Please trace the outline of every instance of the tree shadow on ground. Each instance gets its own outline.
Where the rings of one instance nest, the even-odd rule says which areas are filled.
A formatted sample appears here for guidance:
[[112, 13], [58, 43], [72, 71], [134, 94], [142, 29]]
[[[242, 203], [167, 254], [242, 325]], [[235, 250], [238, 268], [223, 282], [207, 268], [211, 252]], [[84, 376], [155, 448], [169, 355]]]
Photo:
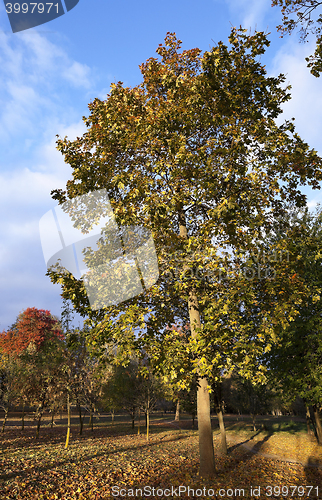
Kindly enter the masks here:
[[314, 457], [309, 457], [307, 464], [304, 469], [306, 480], [306, 489], [305, 494], [308, 495], [309, 493], [308, 487], [312, 486], [313, 487], [309, 494], [313, 498], [320, 498], [322, 491], [322, 460]]
[[247, 439], [246, 439], [243, 441], [227, 447], [228, 454], [232, 452], [236, 449], [249, 442], [254, 439], [254, 437], [258, 435], [261, 431], [259, 429], [254, 435]]

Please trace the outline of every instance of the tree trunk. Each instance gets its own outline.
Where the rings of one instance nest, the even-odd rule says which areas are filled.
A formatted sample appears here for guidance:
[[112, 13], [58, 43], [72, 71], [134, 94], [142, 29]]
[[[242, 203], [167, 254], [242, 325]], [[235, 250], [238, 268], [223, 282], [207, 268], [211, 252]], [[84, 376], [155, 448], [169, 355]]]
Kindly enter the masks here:
[[180, 401], [178, 398], [176, 406], [175, 421], [179, 421], [180, 419]]
[[319, 445], [322, 445], [322, 428], [320, 416], [319, 411], [316, 405], [313, 406], [313, 411], [316, 425], [317, 437], [317, 441]]
[[310, 437], [312, 435], [312, 431], [310, 425], [311, 421], [310, 410], [309, 412], [309, 408], [306, 404], [306, 416], [307, 432]]
[[257, 431], [256, 424], [256, 415], [253, 413], [251, 413], [251, 415], [253, 426], [253, 431], [255, 432]]
[[217, 410], [217, 415], [219, 423], [221, 439], [221, 451], [223, 455], [227, 455], [227, 447], [226, 434], [223, 416], [223, 412], [221, 407], [220, 406]]
[[200, 477], [209, 477], [214, 475], [214, 451], [210, 412], [210, 401], [206, 378], [199, 379], [199, 386], [197, 394], [197, 414], [198, 420], [199, 442], [200, 466]]
[[37, 440], [39, 437], [40, 428], [41, 424], [41, 421], [44, 409], [44, 400], [43, 400], [37, 411], [38, 419], [37, 423], [36, 436]]
[[221, 452], [223, 455], [227, 455], [227, 447], [226, 434], [223, 415], [223, 410], [222, 393], [221, 389], [223, 388], [220, 381], [213, 384], [214, 403], [215, 403], [216, 412], [219, 424], [221, 441]]
[[[209, 392], [207, 388], [208, 384], [206, 378], [200, 378], [197, 396], [197, 413], [198, 421], [199, 443], [200, 465], [199, 473], [201, 477], [209, 477], [214, 476], [215, 470], [213, 439], [211, 424], [210, 407], [210, 399]], [[200, 328], [201, 324], [199, 306], [197, 295], [192, 288], [189, 292], [188, 305], [191, 333], [193, 338], [197, 338], [197, 333], [196, 329]], [[186, 240], [188, 237], [185, 216], [182, 205], [178, 211], [178, 217], [180, 236]]]
[[192, 413], [192, 429], [196, 428], [195, 427], [195, 413]]
[[140, 408], [138, 408], [138, 432], [137, 432], [139, 436], [140, 434]]
[[51, 428], [53, 428], [54, 420], [54, 412], [52, 413], [51, 424]]
[[146, 420], [147, 424], [146, 429], [146, 440], [149, 441], [149, 408], [147, 408], [146, 415]]
[[2, 433], [4, 433], [4, 431], [8, 415], [9, 409], [9, 407], [8, 407], [5, 409], [4, 418], [2, 429]]
[[314, 434], [317, 441], [319, 444], [319, 439], [317, 430], [315, 418], [313, 409], [310, 405], [309, 410], [309, 412], [312, 425]]
[[68, 447], [70, 435], [71, 423], [71, 414], [70, 403], [69, 392], [67, 395], [67, 412], [68, 418], [67, 429], [67, 433], [65, 445], [65, 449], [69, 448]]
[[83, 420], [84, 416], [82, 416], [82, 411], [81, 406], [82, 405], [78, 404], [79, 420], [80, 422], [79, 435], [82, 435], [83, 427]]
[[94, 409], [90, 408], [89, 424], [90, 428], [91, 426], [91, 431], [93, 431], [93, 410]]
[[111, 410], [112, 424], [113, 426], [114, 424], [114, 417], [115, 413], [114, 410]]
[[42, 410], [39, 414], [37, 424], [36, 437], [38, 440], [39, 436], [40, 426], [41, 426]]

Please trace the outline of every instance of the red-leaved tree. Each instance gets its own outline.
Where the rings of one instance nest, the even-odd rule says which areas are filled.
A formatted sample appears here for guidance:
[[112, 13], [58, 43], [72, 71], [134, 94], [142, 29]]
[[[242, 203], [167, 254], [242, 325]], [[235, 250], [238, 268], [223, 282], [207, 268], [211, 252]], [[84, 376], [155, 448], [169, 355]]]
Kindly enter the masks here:
[[[28, 308], [19, 314], [15, 323], [6, 331], [0, 333], [0, 353], [8, 358], [7, 362], [13, 363], [15, 367], [13, 385], [15, 397], [15, 402], [11, 400], [11, 404], [19, 402], [25, 407], [25, 405], [35, 407], [35, 418], [37, 422], [37, 438], [39, 434], [40, 425], [42, 416], [45, 410], [50, 408], [51, 404], [55, 401], [63, 389], [61, 370], [64, 346], [62, 329], [59, 321], [52, 316], [48, 310], [39, 310], [35, 308]], [[5, 409], [5, 421], [9, 410], [8, 403]]]
[[58, 320], [53, 317], [48, 310], [45, 310], [34, 308], [28, 308], [17, 316], [19, 317], [9, 330], [5, 331], [0, 334], [0, 348], [5, 352], [9, 354], [18, 356], [27, 349], [32, 349], [38, 352], [45, 343], [56, 338], [63, 339], [63, 335]]

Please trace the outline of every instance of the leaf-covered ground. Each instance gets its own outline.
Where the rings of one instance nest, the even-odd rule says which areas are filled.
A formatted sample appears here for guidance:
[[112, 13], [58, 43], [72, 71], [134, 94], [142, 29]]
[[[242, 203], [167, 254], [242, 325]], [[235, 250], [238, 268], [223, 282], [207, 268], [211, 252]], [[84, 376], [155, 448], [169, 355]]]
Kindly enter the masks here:
[[[227, 421], [229, 454], [225, 456], [220, 456], [220, 442], [218, 428], [214, 424], [214, 441], [216, 456], [216, 478], [209, 481], [201, 480], [198, 475], [198, 436], [187, 420], [180, 423], [181, 429], [170, 423], [155, 421], [151, 427], [150, 440], [148, 444], [143, 433], [139, 436], [126, 425], [121, 424], [95, 427], [93, 433], [86, 427], [83, 437], [78, 436], [78, 428], [74, 426], [69, 447], [65, 450], [65, 431], [62, 427], [41, 429], [40, 438], [36, 441], [34, 428], [27, 427], [24, 432], [13, 426], [7, 428], [1, 438], [0, 479], [0, 499], [92, 500], [116, 498], [217, 498], [248, 498], [322, 498], [322, 453], [311, 438], [304, 432], [295, 428], [282, 429], [271, 425], [268, 430], [254, 433], [247, 423]], [[260, 496], [254, 496], [259, 491], [253, 488], [261, 486]], [[190, 496], [183, 488], [191, 487]], [[286, 460], [300, 460], [304, 465]], [[269, 486], [275, 486], [275, 496]], [[145, 485], [150, 488], [141, 492]], [[310, 491], [306, 486], [314, 486]]]

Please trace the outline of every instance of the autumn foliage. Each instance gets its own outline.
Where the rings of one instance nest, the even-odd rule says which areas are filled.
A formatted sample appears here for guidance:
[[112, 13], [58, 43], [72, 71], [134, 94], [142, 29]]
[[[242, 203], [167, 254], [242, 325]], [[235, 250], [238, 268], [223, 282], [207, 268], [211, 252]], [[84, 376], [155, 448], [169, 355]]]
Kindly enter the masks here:
[[0, 334], [0, 350], [8, 354], [18, 356], [23, 353], [26, 349], [31, 348], [38, 352], [46, 342], [55, 339], [62, 339], [63, 335], [58, 320], [54, 319], [48, 310], [45, 310], [34, 308], [28, 308], [19, 315], [16, 322], [9, 330], [5, 331]]

